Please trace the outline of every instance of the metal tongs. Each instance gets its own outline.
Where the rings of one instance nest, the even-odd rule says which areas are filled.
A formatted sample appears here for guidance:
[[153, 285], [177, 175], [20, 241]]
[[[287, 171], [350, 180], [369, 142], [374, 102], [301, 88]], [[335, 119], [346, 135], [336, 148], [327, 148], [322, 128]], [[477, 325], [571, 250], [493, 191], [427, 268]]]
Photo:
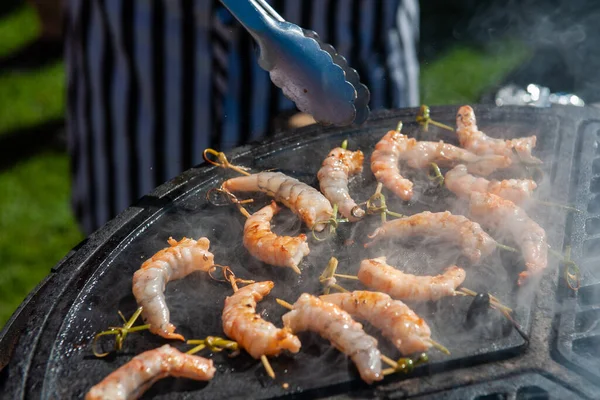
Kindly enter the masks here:
[[346, 59], [337, 53], [333, 46], [322, 42], [317, 33], [302, 28], [286, 21], [264, 0], [220, 0], [256, 40], [260, 48], [259, 65], [269, 73], [273, 83], [282, 90], [285, 96], [292, 100], [301, 111], [312, 115], [318, 123], [340, 125], [361, 124], [368, 118], [370, 93], [366, 86], [361, 83], [357, 72], [348, 66]]

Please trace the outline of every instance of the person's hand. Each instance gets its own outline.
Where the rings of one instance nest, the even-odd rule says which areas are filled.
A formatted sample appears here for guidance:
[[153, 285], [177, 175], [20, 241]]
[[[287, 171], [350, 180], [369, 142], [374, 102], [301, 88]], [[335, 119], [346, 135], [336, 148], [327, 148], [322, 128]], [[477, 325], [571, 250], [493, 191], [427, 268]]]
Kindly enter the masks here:
[[296, 113], [289, 118], [288, 123], [288, 127], [291, 128], [299, 128], [310, 125], [316, 123], [316, 122], [312, 116], [306, 113]]

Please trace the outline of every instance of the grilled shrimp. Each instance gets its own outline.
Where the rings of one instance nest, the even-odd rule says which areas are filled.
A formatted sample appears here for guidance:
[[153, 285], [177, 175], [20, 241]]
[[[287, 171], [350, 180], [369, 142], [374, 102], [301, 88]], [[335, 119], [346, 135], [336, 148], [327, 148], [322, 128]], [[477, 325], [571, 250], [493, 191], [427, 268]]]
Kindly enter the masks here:
[[380, 292], [360, 291], [356, 291], [349, 293], [338, 293], [320, 296], [323, 301], [334, 304], [350, 314], [354, 317], [368, 321], [375, 327], [381, 330], [383, 335], [391, 340], [398, 350], [405, 355], [428, 350], [431, 346], [430, 338], [431, 332], [426, 322], [400, 300], [394, 300], [388, 295]]
[[428, 168], [432, 162], [444, 167], [452, 167], [461, 163], [466, 164], [469, 171], [478, 175], [482, 175], [486, 176], [499, 169], [508, 168], [511, 164], [511, 159], [505, 156], [499, 155], [487, 155], [479, 156], [466, 150], [444, 142], [418, 141], [401, 156], [406, 160], [408, 165], [413, 168]]
[[211, 360], [198, 356], [185, 354], [168, 345], [163, 345], [162, 347], [141, 353], [109, 375], [98, 384], [91, 388], [84, 399], [89, 400], [122, 400], [137, 399], [157, 381], [166, 377], [180, 377], [203, 381], [212, 379], [216, 370]]
[[253, 256], [266, 263], [272, 265], [292, 268], [295, 272], [300, 273], [298, 266], [304, 256], [308, 255], [310, 251], [308, 246], [306, 234], [302, 234], [296, 237], [284, 236], [278, 236], [271, 231], [270, 222], [274, 216], [280, 209], [274, 201], [271, 204], [266, 206], [249, 217], [245, 223], [243, 239], [243, 243], [245, 247]]
[[522, 204], [532, 198], [533, 192], [537, 187], [536, 181], [529, 179], [511, 179], [499, 181], [495, 180], [490, 181], [484, 178], [474, 176], [468, 173], [467, 168], [463, 165], [458, 165], [446, 173], [445, 178], [445, 184], [447, 188], [461, 198], [469, 199], [471, 192], [492, 193], [504, 199], [509, 200], [517, 204]]
[[424, 237], [434, 237], [443, 240], [447, 240], [460, 246], [463, 254], [473, 263], [477, 263], [481, 258], [485, 258], [495, 250], [496, 242], [476, 223], [461, 215], [454, 215], [449, 212], [432, 213], [427, 211], [407, 217], [393, 220], [385, 223], [370, 236], [374, 240], [364, 246], [370, 247], [379, 240], [390, 238], [402, 240], [417, 236]]
[[519, 274], [519, 285], [523, 284], [529, 276], [541, 274], [547, 266], [547, 257], [548, 249], [545, 230], [528, 216], [525, 211], [509, 200], [505, 200], [493, 194], [473, 192], [470, 197], [470, 210], [471, 216], [485, 226], [501, 235], [510, 236], [520, 246], [527, 270]]
[[350, 175], [361, 173], [364, 156], [360, 150], [354, 151], [350, 151], [339, 147], [332, 150], [322, 164], [322, 166], [317, 175], [320, 185], [321, 191], [332, 204], [337, 204], [340, 214], [352, 221], [357, 221], [365, 215], [365, 211], [359, 207], [349, 194], [348, 189], [348, 180]]
[[508, 157], [496, 155], [478, 156], [464, 149], [442, 142], [417, 141], [413, 138], [409, 138], [397, 131], [389, 131], [377, 144], [371, 158], [371, 168], [378, 181], [405, 201], [411, 200], [413, 193], [413, 183], [401, 175], [398, 162], [404, 160], [410, 167], [420, 169], [427, 168], [434, 162], [441, 166], [451, 167], [460, 163], [466, 163], [469, 171], [481, 175], [488, 175], [499, 169], [506, 168], [511, 165], [511, 161]]
[[290, 332], [288, 328], [280, 329], [271, 323], [266, 321], [256, 314], [257, 301], [262, 300], [272, 289], [274, 285], [272, 281], [265, 281], [248, 285], [236, 291], [233, 295], [226, 298], [222, 317], [223, 329], [226, 335], [236, 341], [253, 357], [258, 359], [262, 356], [275, 356], [286, 350], [295, 353], [299, 351], [301, 344], [298, 338]]
[[184, 340], [183, 336], [174, 333], [176, 327], [170, 322], [170, 313], [165, 300], [164, 292], [166, 284], [170, 281], [180, 279], [196, 271], [208, 271], [214, 266], [214, 255], [208, 251], [210, 243], [206, 237], [195, 240], [184, 237], [179, 243], [171, 237], [168, 241], [171, 247], [160, 250], [150, 259], [144, 262], [139, 270], [134, 273], [133, 280], [133, 293], [138, 305], [143, 307], [142, 316], [145, 322], [150, 325], [150, 332], [169, 339], [177, 339]]
[[401, 134], [399, 131], [391, 130], [377, 143], [371, 157], [371, 169], [378, 182], [380, 182], [388, 189], [405, 201], [409, 201], [413, 195], [413, 183], [402, 176], [399, 167], [400, 155], [405, 152], [408, 146], [416, 142], [416, 139], [410, 139], [405, 135]]
[[398, 299], [420, 301], [437, 300], [443, 297], [455, 295], [455, 289], [462, 284], [466, 276], [465, 271], [457, 266], [451, 266], [446, 269], [443, 274], [435, 276], [417, 276], [404, 273], [387, 264], [385, 256], [379, 258], [363, 260], [358, 273], [358, 278], [363, 284], [371, 289], [383, 292], [388, 294], [392, 297]]
[[368, 383], [383, 379], [381, 368], [381, 355], [377, 347], [377, 340], [364, 332], [362, 325], [351, 318], [350, 314], [335, 305], [306, 293], [301, 295], [293, 306], [293, 310], [287, 313], [283, 317], [284, 326], [296, 333], [302, 331], [314, 331], [330, 341], [334, 347], [351, 357], [359, 372], [362, 379]]
[[[539, 164], [543, 162], [531, 154], [533, 149], [536, 145], [536, 136], [525, 137], [507, 140], [492, 138], [477, 129], [476, 118], [472, 107], [466, 105], [459, 108], [456, 118], [457, 127], [456, 131], [461, 146], [470, 151], [476, 154], [483, 155], [488, 155], [493, 154], [505, 156], [511, 158], [514, 162], [523, 161], [530, 163]], [[512, 152], [516, 151], [517, 155]]]
[[273, 197], [277, 201], [282, 203], [289, 208], [295, 213], [306, 223], [309, 228], [313, 228], [317, 231], [322, 231], [326, 224], [321, 222], [330, 218], [333, 214], [333, 210], [329, 200], [318, 191], [312, 187], [296, 179], [279, 172], [262, 172], [252, 175], [233, 178], [228, 180], [223, 183], [223, 189], [235, 192], [263, 192]]

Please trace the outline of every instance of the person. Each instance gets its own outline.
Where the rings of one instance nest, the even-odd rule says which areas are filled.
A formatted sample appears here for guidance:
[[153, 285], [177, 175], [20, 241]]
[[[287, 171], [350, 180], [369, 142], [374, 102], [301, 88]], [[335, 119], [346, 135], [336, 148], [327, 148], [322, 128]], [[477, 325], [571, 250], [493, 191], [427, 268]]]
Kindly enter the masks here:
[[[259, 67], [251, 37], [218, 0], [66, 0], [65, 19], [65, 54], [68, 84], [67, 127], [73, 186], [72, 201], [76, 216], [84, 232], [89, 234], [152, 189], [202, 161], [202, 151], [208, 147], [224, 151], [236, 146], [263, 138], [273, 133], [276, 117], [296, 108], [270, 81], [268, 74]], [[371, 93], [370, 109], [418, 106], [418, 64], [416, 51], [419, 27], [419, 8], [417, 0], [271, 0], [270, 4], [288, 21], [317, 32], [325, 42], [332, 44], [358, 72]]]

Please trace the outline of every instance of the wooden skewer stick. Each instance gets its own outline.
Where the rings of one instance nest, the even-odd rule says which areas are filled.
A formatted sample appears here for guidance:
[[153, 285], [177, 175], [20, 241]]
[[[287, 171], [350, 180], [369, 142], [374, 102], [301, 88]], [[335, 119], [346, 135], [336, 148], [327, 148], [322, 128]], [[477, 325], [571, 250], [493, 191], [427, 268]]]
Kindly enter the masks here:
[[390, 366], [395, 370], [398, 368], [398, 363], [390, 358], [382, 354], [381, 355], [380, 357], [383, 362]]
[[[338, 265], [338, 261], [336, 257], [331, 257], [329, 261], [327, 266], [319, 278], [319, 281], [323, 284], [330, 280], [333, 276], [334, 275]], [[335, 283], [333, 284], [328, 284], [325, 288], [323, 293], [325, 294], [329, 294], [330, 293], [330, 289]]]
[[359, 280], [359, 278], [358, 277], [354, 275], [338, 274], [337, 273], [332, 275], [335, 277], [344, 278], [344, 279]]
[[269, 361], [265, 355], [262, 355], [261, 357], [261, 361], [268, 375], [273, 379], [275, 379], [276, 376], [272, 367]]
[[[203, 153], [203, 157], [205, 161], [211, 164], [219, 167], [231, 169], [239, 173], [247, 176], [252, 175], [247, 171], [242, 167], [237, 166], [230, 164], [226, 157], [225, 153], [216, 151], [216, 150], [210, 148], [206, 148]], [[208, 153], [216, 157], [218, 161], [214, 161], [209, 158]]]
[[[386, 200], [385, 196], [381, 192], [383, 188], [383, 185], [380, 181], [377, 185], [375, 193], [365, 202], [367, 209], [367, 214], [380, 214], [382, 223], [383, 225], [386, 221], [388, 215], [398, 218], [402, 218], [407, 216], [402, 214], [390, 211], [387, 207]], [[378, 200], [379, 204], [376, 203]]]
[[426, 105], [422, 105], [416, 118], [416, 120], [423, 128], [427, 133], [429, 124], [433, 125], [446, 130], [453, 132], [455, 131], [454, 128], [442, 123], [436, 121], [431, 119], [430, 112], [430, 108]]
[[101, 336], [111, 335], [115, 335], [115, 342], [114, 351], [119, 351], [122, 349], [123, 343], [129, 333], [138, 332], [136, 331], [146, 330], [150, 328], [149, 324], [142, 325], [133, 327], [133, 325], [138, 318], [144, 308], [140, 306], [128, 321], [120, 311], [117, 312], [124, 322], [123, 327], [109, 327], [108, 331], [103, 331], [95, 335], [92, 344], [92, 350], [95, 356], [100, 358], [107, 356], [110, 352], [101, 353], [97, 351], [97, 342]]
[[439, 343], [429, 338], [425, 340], [427, 341], [435, 348], [447, 355], [449, 355], [451, 354], [449, 350], [446, 347]]
[[290, 310], [293, 310], [293, 305], [289, 303], [284, 300], [277, 298], [276, 297], [276, 302], [280, 305]]
[[[186, 354], [190, 354], [191, 355], [195, 354], [200, 351], [204, 349], [207, 346], [203, 343], [202, 343], [187, 351]], [[189, 344], [189, 341], [188, 342]]]
[[[490, 297], [490, 302], [491, 306], [498, 309], [502, 311], [505, 311], [512, 314], [513, 310], [512, 309], [508, 307], [501, 303], [499, 299], [490, 294], [488, 294]], [[463, 287], [459, 289], [454, 292], [458, 294], [460, 295], [474, 297], [478, 294], [477, 293], [469, 289]]]
[[496, 242], [496, 246], [501, 249], [512, 252], [517, 253], [519, 253], [519, 250], [515, 249], [517, 248], [512, 247]]
[[229, 350], [236, 352], [239, 350], [239, 345], [237, 342], [213, 336], [209, 336], [204, 339], [194, 339], [185, 341], [188, 344], [193, 344], [198, 345], [185, 353], [189, 354], [194, 354], [208, 347], [210, 349], [214, 351]]

